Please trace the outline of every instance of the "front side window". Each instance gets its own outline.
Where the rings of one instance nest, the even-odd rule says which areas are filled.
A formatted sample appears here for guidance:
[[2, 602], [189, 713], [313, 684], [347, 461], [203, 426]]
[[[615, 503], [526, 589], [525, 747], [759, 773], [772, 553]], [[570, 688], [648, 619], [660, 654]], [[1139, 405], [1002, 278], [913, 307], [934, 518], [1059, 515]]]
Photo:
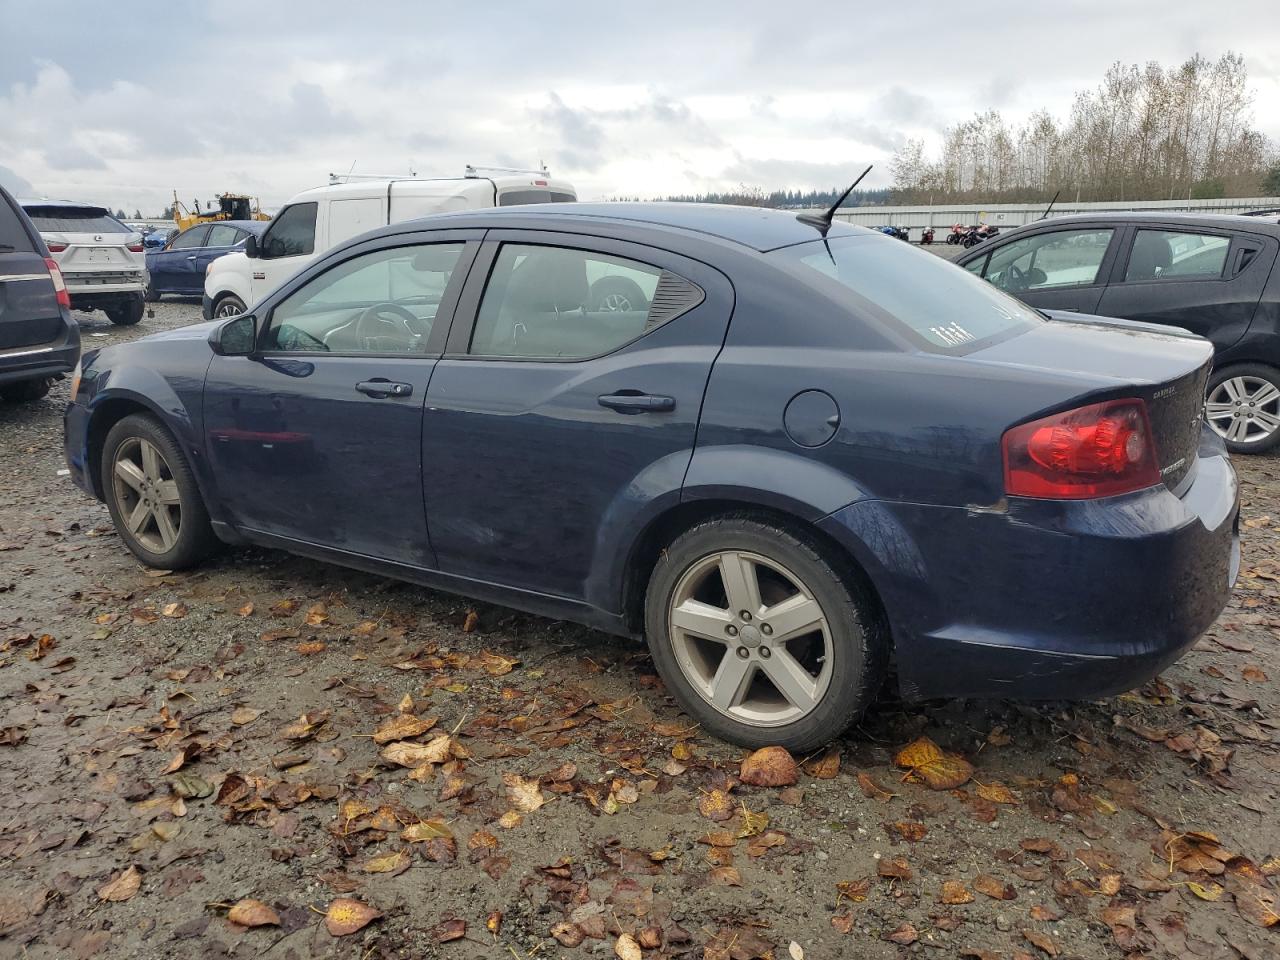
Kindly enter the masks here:
[[1194, 278], [1214, 278], [1222, 276], [1231, 240], [1227, 237], [1187, 232], [1137, 229], [1124, 278], [1126, 282]]
[[704, 299], [701, 289], [666, 270], [603, 253], [535, 245], [503, 244], [496, 259], [480, 307], [469, 353], [482, 356], [558, 359], [582, 359], [606, 354], [694, 307]]
[[177, 250], [201, 247], [210, 228], [206, 225], [200, 225], [184, 232], [175, 237], [168, 249]]
[[437, 311], [463, 248], [461, 243], [396, 247], [356, 256], [323, 273], [282, 301], [272, 312], [263, 348], [270, 351], [396, 354], [422, 352], [431, 333]]
[[1032, 309], [940, 257], [884, 237], [866, 235], [813, 241], [783, 248], [771, 254], [800, 279], [820, 289], [856, 314], [871, 315], [932, 352], [961, 353], [1038, 326], [1045, 320]]
[[1028, 291], [1095, 284], [1114, 232], [1111, 228], [1082, 230], [1067, 230], [1041, 234], [1013, 241], [991, 252], [985, 278], [1000, 289], [1015, 294]]
[[263, 237], [259, 255], [266, 259], [310, 254], [314, 252], [317, 206], [315, 202], [296, 204], [286, 207], [277, 215]]
[[214, 224], [210, 229], [209, 235], [205, 245], [212, 247], [232, 246], [239, 240], [241, 233], [237, 228], [223, 224]]

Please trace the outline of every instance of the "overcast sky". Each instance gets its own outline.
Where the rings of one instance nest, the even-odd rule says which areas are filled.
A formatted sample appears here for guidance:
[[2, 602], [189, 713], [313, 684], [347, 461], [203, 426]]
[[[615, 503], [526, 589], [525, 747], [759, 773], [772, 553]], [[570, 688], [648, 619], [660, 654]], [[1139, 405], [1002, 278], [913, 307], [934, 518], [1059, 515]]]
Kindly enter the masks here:
[[1095, 85], [1111, 61], [1177, 63], [1198, 51], [1212, 59], [1231, 49], [1247, 58], [1258, 128], [1280, 143], [1280, 0], [1242, 0], [1213, 4], [1175, 0], [995, 0], [882, 2], [618, 2], [353, 3], [217, 0], [84, 7], [0, 0], [0, 181], [24, 193], [80, 199], [157, 214], [176, 189], [184, 201], [228, 190], [249, 192], [272, 208], [334, 172], [458, 176], [466, 163], [528, 167], [541, 160], [575, 183], [582, 199], [707, 191], [745, 184], [766, 188], [826, 188], [845, 183], [869, 161], [878, 165], [864, 186], [888, 185], [892, 150], [906, 137], [936, 138], [944, 127], [993, 106], [1014, 122], [1040, 106], [1065, 116], [1074, 90]]

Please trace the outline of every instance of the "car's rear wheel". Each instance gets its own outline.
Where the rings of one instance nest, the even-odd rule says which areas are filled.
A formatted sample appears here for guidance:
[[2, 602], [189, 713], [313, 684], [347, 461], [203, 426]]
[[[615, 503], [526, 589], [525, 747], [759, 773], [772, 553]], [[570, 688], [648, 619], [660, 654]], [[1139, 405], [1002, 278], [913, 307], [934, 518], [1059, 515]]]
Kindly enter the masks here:
[[47, 395], [51, 387], [51, 381], [48, 377], [11, 383], [0, 387], [0, 397], [7, 401], [16, 403], [37, 401]]
[[197, 564], [211, 553], [218, 543], [188, 462], [171, 434], [150, 415], [135, 414], [122, 419], [108, 432], [101, 459], [101, 484], [114, 525], [127, 546], [145, 565], [163, 569], [182, 569]]
[[651, 577], [646, 600], [646, 635], [655, 663], [666, 684], [685, 710], [716, 736], [749, 747], [779, 744], [799, 752], [813, 749], [843, 732], [871, 703], [885, 675], [888, 641], [874, 602], [857, 583], [800, 532], [746, 515], [706, 520], [674, 540], [662, 554]]
[[1274, 448], [1280, 441], [1280, 369], [1266, 365], [1249, 363], [1229, 366], [1215, 372], [1210, 380], [1205, 407], [1206, 420], [1212, 429], [1224, 438], [1229, 449], [1236, 453], [1259, 453]]
[[143, 296], [139, 295], [135, 298], [103, 308], [112, 325], [131, 326], [137, 324], [143, 317], [145, 306]]
[[228, 293], [219, 298], [213, 307], [213, 318], [227, 318], [242, 315], [246, 309], [245, 304], [237, 297]]

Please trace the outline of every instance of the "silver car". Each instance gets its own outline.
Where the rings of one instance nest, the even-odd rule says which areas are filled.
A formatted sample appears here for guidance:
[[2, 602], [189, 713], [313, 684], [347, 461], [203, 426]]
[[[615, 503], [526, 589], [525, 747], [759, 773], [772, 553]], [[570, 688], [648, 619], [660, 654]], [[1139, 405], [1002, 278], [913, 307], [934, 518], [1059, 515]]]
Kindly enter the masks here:
[[144, 249], [141, 236], [113, 216], [106, 208], [89, 204], [41, 199], [20, 201], [22, 206], [40, 232], [63, 275], [73, 309], [87, 311], [102, 309], [114, 325], [133, 325], [142, 318], [147, 280]]

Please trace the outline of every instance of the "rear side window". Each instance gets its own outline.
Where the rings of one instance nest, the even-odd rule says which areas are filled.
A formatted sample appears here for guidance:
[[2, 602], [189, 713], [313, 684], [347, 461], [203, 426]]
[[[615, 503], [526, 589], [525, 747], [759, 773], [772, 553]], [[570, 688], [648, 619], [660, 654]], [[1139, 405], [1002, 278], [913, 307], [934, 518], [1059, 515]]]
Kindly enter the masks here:
[[545, 246], [505, 244], [500, 249], [483, 296], [469, 352], [481, 356], [580, 360], [609, 353], [702, 302], [704, 295], [699, 287], [666, 270], [608, 254]]
[[214, 224], [210, 230], [205, 246], [218, 247], [234, 245], [241, 238], [241, 233], [237, 228], [223, 224]]
[[888, 237], [865, 236], [819, 240], [781, 249], [770, 255], [794, 265], [793, 274], [846, 304], [853, 312], [867, 314], [894, 328], [925, 349], [945, 353], [965, 353], [980, 346], [1023, 332], [1045, 322], [1037, 312], [948, 261]]
[[1148, 281], [1165, 279], [1216, 278], [1222, 276], [1230, 244], [1228, 237], [1196, 233], [1139, 229], [1136, 234], [1125, 275], [1125, 281]]
[[135, 232], [113, 217], [103, 208], [96, 207], [31, 205], [24, 208], [40, 232], [114, 234]]
[[263, 237], [260, 255], [264, 258], [272, 258], [310, 254], [314, 252], [317, 205], [314, 201], [287, 206], [275, 218]]
[[20, 213], [8, 203], [4, 196], [0, 194], [0, 253], [16, 252], [31, 253], [35, 252], [35, 247], [26, 230]]

